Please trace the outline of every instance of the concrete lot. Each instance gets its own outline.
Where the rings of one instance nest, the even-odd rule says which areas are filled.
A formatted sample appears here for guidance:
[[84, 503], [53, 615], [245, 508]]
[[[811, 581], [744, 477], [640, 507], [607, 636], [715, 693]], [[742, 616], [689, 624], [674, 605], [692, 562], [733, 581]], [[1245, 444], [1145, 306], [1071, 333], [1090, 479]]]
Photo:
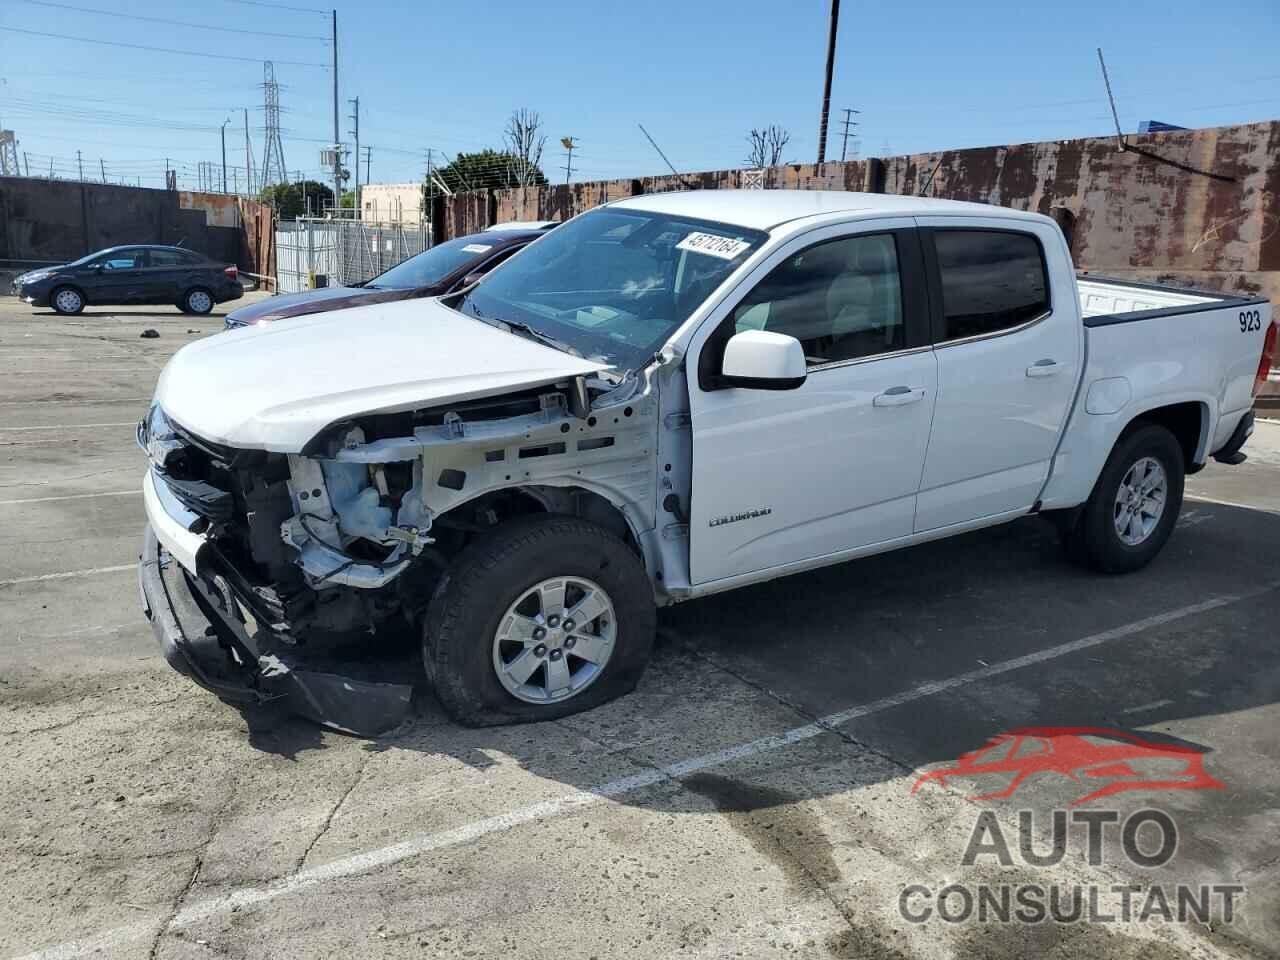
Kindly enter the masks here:
[[[163, 362], [179, 346], [222, 325], [169, 310], [92, 310], [70, 320], [7, 301], [0, 304], [0, 868], [0, 956], [231, 957], [1075, 957], [1277, 956], [1280, 918], [1280, 424], [1261, 424], [1243, 467], [1211, 466], [1189, 482], [1190, 499], [1173, 540], [1152, 568], [1127, 578], [1099, 578], [1067, 565], [1048, 526], [1038, 519], [728, 594], [664, 612], [655, 662], [635, 695], [564, 722], [476, 731], [453, 726], [424, 691], [415, 722], [381, 740], [352, 739], [270, 711], [236, 712], [173, 673], [161, 661], [140, 610], [134, 569], [143, 519], [138, 489], [144, 462], [131, 437]], [[1221, 790], [1130, 790], [1087, 808], [1166, 811], [1179, 829], [1176, 856], [1156, 870], [1132, 866], [1109, 835], [1101, 865], [1089, 865], [1077, 831], [1059, 864], [1033, 867], [1017, 854], [1018, 811], [1034, 812], [1038, 851], [1046, 850], [1050, 813], [1106, 782], [1043, 772], [1006, 801], [968, 801], [1007, 784], [964, 779], [911, 791], [917, 778], [1013, 727], [1097, 726], [1197, 744]], [[1242, 884], [1233, 922], [906, 922], [898, 910], [903, 887], [983, 884]], [[993, 810], [1014, 852], [1012, 866], [960, 863], [980, 812]]]

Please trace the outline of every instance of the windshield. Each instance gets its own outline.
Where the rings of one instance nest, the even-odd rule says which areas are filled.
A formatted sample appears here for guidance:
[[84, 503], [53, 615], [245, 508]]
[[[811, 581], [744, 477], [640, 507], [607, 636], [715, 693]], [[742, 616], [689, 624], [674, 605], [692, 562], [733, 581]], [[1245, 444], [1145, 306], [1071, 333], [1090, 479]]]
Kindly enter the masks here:
[[479, 318], [525, 325], [576, 350], [585, 357], [604, 359], [621, 371], [636, 369], [649, 359], [708, 296], [766, 239], [765, 233], [729, 225], [622, 208], [605, 208], [584, 214], [556, 229], [453, 303], [455, 309]]
[[438, 283], [446, 277], [473, 264], [479, 264], [488, 258], [496, 245], [493, 239], [482, 234], [463, 237], [441, 243], [393, 267], [366, 283], [366, 287], [393, 289], [409, 289]]

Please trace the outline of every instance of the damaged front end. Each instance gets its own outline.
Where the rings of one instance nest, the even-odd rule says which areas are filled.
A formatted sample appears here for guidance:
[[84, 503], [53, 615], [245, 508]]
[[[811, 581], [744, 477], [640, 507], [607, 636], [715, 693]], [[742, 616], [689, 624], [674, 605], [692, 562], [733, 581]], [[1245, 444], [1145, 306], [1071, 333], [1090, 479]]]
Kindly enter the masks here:
[[541, 511], [576, 513], [609, 524], [643, 550], [654, 524], [657, 403], [649, 376], [622, 383], [583, 377], [505, 395], [425, 410], [367, 415], [332, 425], [295, 454], [235, 449], [213, 443], [169, 420], [157, 405], [139, 428], [139, 442], [153, 463], [143, 485], [149, 525], [140, 571], [144, 605], [169, 664], [225, 700], [254, 703], [283, 700], [290, 709], [335, 728], [370, 736], [396, 726], [409, 715], [413, 683], [421, 673], [420, 638], [424, 615], [441, 574], [472, 539], [517, 514]]

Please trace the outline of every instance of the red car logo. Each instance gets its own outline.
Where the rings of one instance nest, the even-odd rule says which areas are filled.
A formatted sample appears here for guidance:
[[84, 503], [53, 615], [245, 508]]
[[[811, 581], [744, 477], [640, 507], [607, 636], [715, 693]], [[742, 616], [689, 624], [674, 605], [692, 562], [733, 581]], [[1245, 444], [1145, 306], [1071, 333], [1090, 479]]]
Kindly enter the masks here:
[[985, 746], [960, 756], [955, 764], [921, 775], [912, 787], [912, 795], [925, 783], [933, 781], [945, 786], [948, 778], [962, 776], [1013, 775], [1010, 781], [1002, 790], [970, 797], [974, 801], [1011, 797], [1029, 777], [1039, 773], [1056, 773], [1077, 781], [1108, 781], [1070, 802], [1074, 806], [1127, 791], [1223, 789], [1224, 784], [1203, 770], [1204, 750], [1189, 745], [1150, 741], [1129, 732], [1090, 727], [1023, 727], [996, 735]]

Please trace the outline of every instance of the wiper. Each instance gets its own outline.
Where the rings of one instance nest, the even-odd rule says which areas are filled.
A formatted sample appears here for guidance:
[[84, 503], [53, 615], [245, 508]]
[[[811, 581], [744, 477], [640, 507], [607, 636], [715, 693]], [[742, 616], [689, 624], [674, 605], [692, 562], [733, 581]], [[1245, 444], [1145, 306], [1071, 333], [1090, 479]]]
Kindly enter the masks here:
[[583, 354], [574, 347], [567, 343], [549, 335], [521, 321], [499, 319], [496, 321], [510, 330], [522, 333], [544, 344], [583, 359]]

